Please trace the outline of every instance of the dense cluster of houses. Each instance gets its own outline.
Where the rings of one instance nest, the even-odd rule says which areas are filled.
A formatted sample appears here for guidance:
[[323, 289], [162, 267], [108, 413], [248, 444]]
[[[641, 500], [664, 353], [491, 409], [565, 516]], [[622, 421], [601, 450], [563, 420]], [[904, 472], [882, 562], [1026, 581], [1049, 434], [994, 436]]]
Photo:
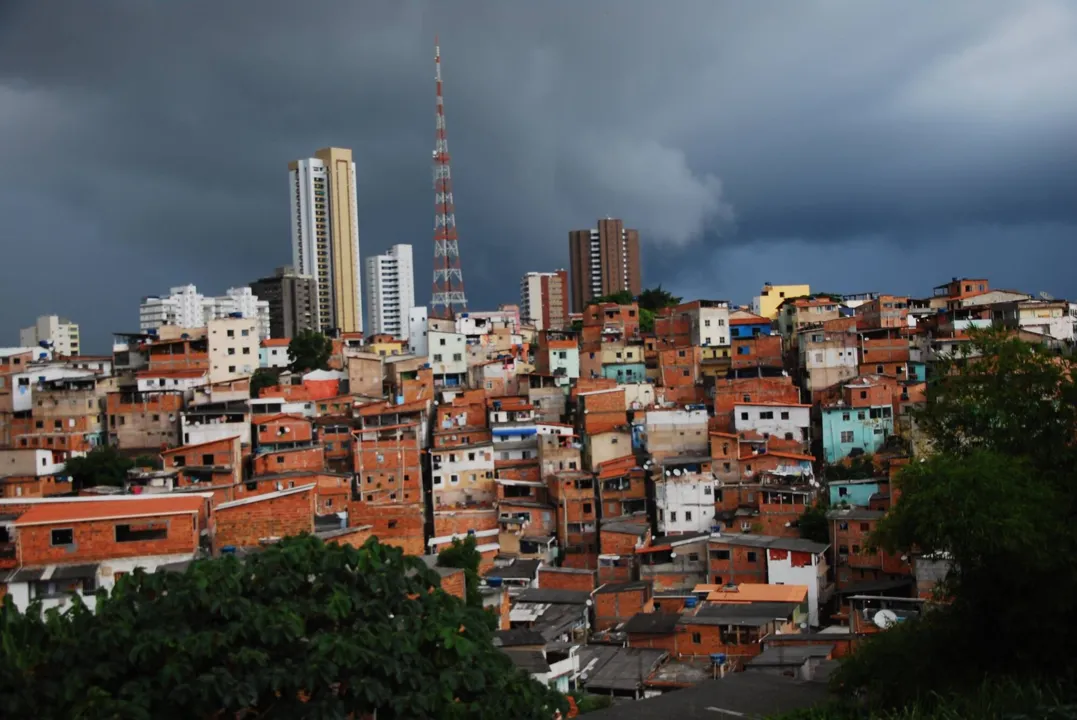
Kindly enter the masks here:
[[[918, 611], [945, 568], [945, 560], [868, 552], [866, 538], [899, 495], [890, 479], [923, 445], [908, 409], [924, 402], [933, 364], [968, 341], [968, 328], [998, 325], [1056, 348], [1072, 345], [1077, 309], [1068, 303], [990, 287], [985, 279], [953, 279], [924, 300], [880, 294], [845, 296], [812, 293], [806, 286], [766, 286], [749, 308], [700, 299], [660, 311], [651, 332], [642, 332], [637, 305], [591, 304], [571, 329], [537, 331], [521, 324], [516, 308], [430, 320], [403, 339], [340, 335], [325, 370], [289, 372], [288, 340], [259, 340], [256, 320], [223, 317], [200, 329], [161, 328], [152, 333], [117, 336], [112, 356], [54, 357], [46, 347], [0, 349], [0, 591], [23, 609], [35, 600], [62, 608], [76, 592], [88, 600], [133, 568], [179, 572], [199, 556], [254, 552], [286, 536], [312, 532], [331, 542], [359, 545], [372, 536], [430, 561], [456, 540], [473, 537], [482, 556], [483, 599], [501, 620], [497, 643], [522, 668], [553, 687], [640, 698], [739, 671], [813, 678], [862, 638]], [[120, 486], [74, 488], [64, 463], [107, 444], [141, 461]], [[804, 539], [800, 518], [817, 503], [828, 506], [829, 538]], [[280, 368], [279, 384], [251, 393], [251, 376], [257, 367]], [[463, 597], [463, 573], [439, 567], [447, 589]], [[829, 470], [852, 462], [871, 470], [855, 480]]]

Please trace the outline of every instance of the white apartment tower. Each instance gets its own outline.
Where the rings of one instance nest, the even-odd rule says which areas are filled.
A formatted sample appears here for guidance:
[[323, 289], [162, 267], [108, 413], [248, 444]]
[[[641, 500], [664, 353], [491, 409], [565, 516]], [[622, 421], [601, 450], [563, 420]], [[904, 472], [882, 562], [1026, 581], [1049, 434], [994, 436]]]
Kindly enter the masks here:
[[140, 308], [140, 330], [144, 332], [166, 325], [171, 325], [184, 328], [206, 328], [211, 320], [237, 316], [256, 319], [260, 339], [270, 338], [270, 317], [268, 301], [258, 299], [248, 287], [229, 288], [224, 296], [208, 297], [200, 294], [194, 284], [170, 288], [169, 296], [151, 296], [143, 298]]
[[399, 339], [407, 339], [409, 332], [408, 324], [410, 311], [415, 304], [412, 246], [404, 244], [393, 245], [386, 254], [368, 257], [366, 261], [366, 289], [371, 333], [391, 335]]
[[34, 325], [20, 330], [20, 346], [25, 347], [37, 347], [40, 343], [47, 342], [52, 344], [51, 348], [55, 354], [63, 356], [74, 356], [80, 354], [80, 340], [78, 324], [56, 315], [39, 316]]
[[356, 180], [356, 172], [350, 149], [326, 148], [316, 152], [314, 157], [293, 161], [289, 166], [293, 266], [298, 274], [313, 276], [315, 283], [314, 326], [322, 331], [363, 332], [362, 301], [360, 281]]

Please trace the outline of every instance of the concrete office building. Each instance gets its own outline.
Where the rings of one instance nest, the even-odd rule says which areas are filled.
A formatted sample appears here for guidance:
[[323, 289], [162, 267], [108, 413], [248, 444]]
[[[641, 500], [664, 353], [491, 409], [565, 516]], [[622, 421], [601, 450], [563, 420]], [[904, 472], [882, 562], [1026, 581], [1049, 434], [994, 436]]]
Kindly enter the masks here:
[[582, 312], [592, 298], [625, 291], [635, 296], [641, 292], [641, 278], [638, 230], [625, 228], [622, 220], [606, 218], [598, 221], [596, 229], [570, 231], [569, 236], [569, 247], [571, 278], [571, 299], [573, 312]]
[[371, 335], [389, 335], [405, 341], [409, 336], [409, 314], [415, 303], [412, 246], [403, 243], [392, 247], [386, 254], [366, 258], [366, 289]]
[[315, 325], [320, 331], [363, 332], [357, 208], [356, 172], [350, 149], [326, 148], [316, 152], [314, 157], [293, 161], [289, 166], [293, 267], [298, 274], [313, 276], [317, 301], [314, 305]]
[[38, 317], [34, 325], [20, 330], [20, 340], [19, 344], [23, 347], [36, 347], [43, 342], [48, 342], [52, 344], [52, 349], [55, 354], [63, 356], [72, 356], [80, 354], [80, 340], [78, 324], [56, 315], [47, 315]]
[[274, 276], [263, 278], [251, 283], [250, 288], [259, 299], [267, 302], [269, 312], [270, 336], [274, 338], [292, 338], [304, 330], [315, 329], [314, 305], [316, 292], [313, 277], [297, 274], [291, 266], [276, 268]]
[[570, 324], [568, 320], [569, 307], [568, 302], [568, 274], [564, 269], [553, 272], [529, 272], [521, 279], [521, 319], [524, 324], [531, 325], [537, 330], [558, 330], [567, 328]]

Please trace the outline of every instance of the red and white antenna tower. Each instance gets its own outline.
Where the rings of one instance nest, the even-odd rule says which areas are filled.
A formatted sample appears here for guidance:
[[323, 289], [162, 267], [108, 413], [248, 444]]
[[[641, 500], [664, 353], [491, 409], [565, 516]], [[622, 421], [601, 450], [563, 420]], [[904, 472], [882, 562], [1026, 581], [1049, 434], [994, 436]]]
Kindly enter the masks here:
[[440, 59], [440, 47], [435, 36], [436, 122], [436, 144], [433, 154], [433, 172], [436, 210], [435, 215], [433, 288], [430, 311], [431, 317], [451, 318], [458, 312], [466, 311], [467, 307], [459, 250], [455, 219], [449, 154], [446, 135]]

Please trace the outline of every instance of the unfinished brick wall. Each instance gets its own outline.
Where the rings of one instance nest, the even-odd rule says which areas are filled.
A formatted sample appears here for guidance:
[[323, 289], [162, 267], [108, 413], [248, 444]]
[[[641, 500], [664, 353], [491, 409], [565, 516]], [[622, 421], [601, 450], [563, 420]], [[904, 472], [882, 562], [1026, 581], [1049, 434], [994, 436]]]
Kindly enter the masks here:
[[254, 458], [254, 475], [261, 475], [294, 471], [318, 471], [325, 468], [324, 448], [319, 446], [308, 448], [276, 451], [259, 455]]
[[460, 569], [456, 569], [450, 574], [443, 575], [441, 578], [441, 590], [462, 600], [466, 600], [466, 579], [464, 570]]
[[434, 516], [434, 537], [442, 537], [460, 534], [465, 534], [470, 530], [480, 531], [499, 529], [498, 512], [495, 508], [482, 508], [484, 509], [435, 511]]
[[349, 523], [354, 526], [371, 526], [371, 534], [377, 537], [380, 542], [403, 549], [407, 555], [422, 555], [424, 551], [424, 523], [423, 506], [419, 503], [378, 503], [352, 502], [350, 510]]
[[260, 421], [257, 426], [257, 433], [256, 437], [258, 445], [282, 443], [296, 443], [311, 442], [313, 438], [312, 422], [300, 416], [282, 415], [277, 416]]
[[303, 491], [226, 508], [218, 508], [215, 513], [216, 526], [215, 545], [217, 549], [225, 546], [244, 547], [257, 547], [263, 539], [293, 536], [304, 532], [311, 533], [314, 529], [315, 497], [314, 488]]
[[[19, 560], [22, 565], [40, 565], [52, 563], [68, 564], [99, 561], [115, 558], [192, 553], [198, 549], [197, 515], [192, 514], [168, 516], [102, 520], [25, 526], [17, 528]], [[165, 528], [168, 532], [166, 538], [118, 542], [116, 528], [121, 525], [130, 526], [134, 529]], [[52, 546], [52, 530], [72, 530], [74, 542], [70, 545]]]
[[567, 572], [559, 568], [547, 566], [541, 566], [538, 572], [538, 587], [545, 589], [584, 590], [589, 592], [595, 588], [596, 576], [594, 572]]
[[638, 613], [649, 613], [654, 611], [653, 604], [649, 587], [644, 587], [615, 592], [597, 592], [593, 595], [595, 616], [595, 629], [599, 631], [607, 629], [626, 621]]

